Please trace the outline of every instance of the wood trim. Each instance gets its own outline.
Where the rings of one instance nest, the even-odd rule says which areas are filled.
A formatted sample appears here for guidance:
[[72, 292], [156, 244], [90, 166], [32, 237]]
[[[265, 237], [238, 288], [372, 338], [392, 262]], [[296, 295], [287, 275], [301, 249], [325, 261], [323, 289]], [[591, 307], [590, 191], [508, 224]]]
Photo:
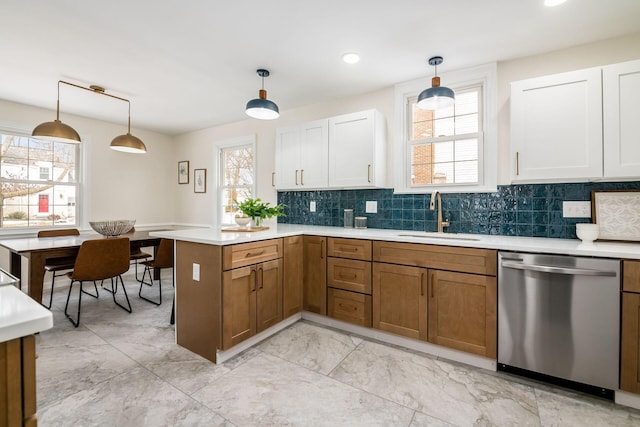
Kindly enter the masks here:
[[623, 290], [629, 292], [640, 293], [640, 261], [632, 260], [623, 260]]
[[371, 261], [372, 257], [372, 241], [368, 240], [328, 237], [328, 256], [333, 257]]
[[340, 289], [371, 295], [372, 284], [372, 271], [371, 262], [330, 257], [327, 260], [327, 286]]
[[305, 235], [303, 239], [304, 252], [303, 291], [303, 306], [304, 310], [323, 315], [327, 314], [327, 306], [326, 267], [327, 263], [326, 250], [326, 237], [320, 236], [309, 236]]
[[22, 348], [22, 363], [23, 405], [23, 418], [26, 420], [36, 415], [37, 411], [36, 388], [36, 340], [34, 335], [24, 336], [21, 340]]
[[640, 393], [640, 294], [624, 292], [622, 294], [622, 314], [621, 337], [621, 358], [620, 387], [622, 390], [634, 393]]
[[497, 251], [492, 249], [486, 249], [444, 246], [413, 243], [404, 243], [380, 241], [373, 241], [373, 260], [378, 262], [431, 268], [440, 270], [455, 271], [492, 276], [497, 276]]
[[282, 238], [278, 238], [261, 241], [228, 245], [222, 247], [223, 257], [223, 270], [229, 270], [250, 265], [273, 260], [282, 257], [283, 245]]
[[23, 378], [21, 374], [22, 369], [21, 338], [11, 340], [0, 343], [0, 408], [4, 408], [0, 413], [0, 427], [22, 425], [23, 419], [23, 406], [22, 395], [23, 391], [22, 384]]
[[303, 239], [301, 235], [283, 238], [283, 319], [302, 311], [303, 299]]

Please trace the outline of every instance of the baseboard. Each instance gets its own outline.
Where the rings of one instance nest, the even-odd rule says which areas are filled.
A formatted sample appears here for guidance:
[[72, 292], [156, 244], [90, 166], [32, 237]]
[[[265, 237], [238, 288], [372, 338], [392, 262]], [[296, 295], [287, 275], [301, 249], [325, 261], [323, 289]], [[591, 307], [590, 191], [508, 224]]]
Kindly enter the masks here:
[[355, 334], [385, 343], [402, 347], [441, 358], [493, 371], [497, 371], [497, 362], [496, 360], [459, 351], [428, 343], [407, 338], [375, 329], [363, 327], [331, 318], [313, 313], [304, 311], [301, 318], [318, 324]]
[[216, 364], [220, 364], [234, 357], [240, 353], [266, 339], [300, 320], [302, 316], [298, 313], [259, 333], [228, 350], [223, 351], [219, 350], [217, 351]]
[[640, 410], [640, 395], [620, 390], [615, 390], [615, 403], [621, 405], [626, 406]]

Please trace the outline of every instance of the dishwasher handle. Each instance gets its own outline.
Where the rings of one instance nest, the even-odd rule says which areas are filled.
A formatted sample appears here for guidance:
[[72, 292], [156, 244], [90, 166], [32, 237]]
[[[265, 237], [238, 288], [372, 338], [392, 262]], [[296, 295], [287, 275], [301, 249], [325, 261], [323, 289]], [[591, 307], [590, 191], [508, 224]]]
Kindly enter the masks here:
[[610, 271], [587, 269], [567, 267], [561, 267], [532, 264], [524, 264], [505, 260], [501, 263], [502, 267], [507, 268], [540, 272], [558, 274], [593, 276], [610, 277], [614, 277], [617, 275], [617, 271]]

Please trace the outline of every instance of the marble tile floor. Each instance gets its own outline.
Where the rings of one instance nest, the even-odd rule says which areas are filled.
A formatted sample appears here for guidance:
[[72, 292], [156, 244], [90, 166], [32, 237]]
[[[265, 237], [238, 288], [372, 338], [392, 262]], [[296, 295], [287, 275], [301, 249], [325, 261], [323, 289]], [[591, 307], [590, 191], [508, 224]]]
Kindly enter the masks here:
[[174, 344], [174, 327], [168, 324], [173, 294], [167, 271], [163, 276], [163, 303], [159, 308], [137, 297], [137, 285], [132, 275], [125, 276], [134, 313], [129, 314], [114, 305], [110, 295], [103, 291], [98, 300], [83, 297], [81, 325], [76, 330], [63, 315], [66, 286], [56, 286], [53, 310], [55, 327], [38, 335], [37, 348], [38, 417], [40, 426], [437, 426], [640, 426], [640, 412], [593, 397], [450, 362], [301, 321], [223, 364], [216, 365]]

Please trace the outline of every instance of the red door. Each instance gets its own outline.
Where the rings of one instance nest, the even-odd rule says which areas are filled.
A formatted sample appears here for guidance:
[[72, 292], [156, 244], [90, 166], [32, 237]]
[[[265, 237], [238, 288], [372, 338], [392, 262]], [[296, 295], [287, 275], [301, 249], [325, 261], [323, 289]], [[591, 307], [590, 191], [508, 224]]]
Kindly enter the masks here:
[[49, 211], [49, 196], [47, 195], [39, 195], [39, 202], [38, 206], [39, 206], [38, 212], [41, 213], [48, 213]]

